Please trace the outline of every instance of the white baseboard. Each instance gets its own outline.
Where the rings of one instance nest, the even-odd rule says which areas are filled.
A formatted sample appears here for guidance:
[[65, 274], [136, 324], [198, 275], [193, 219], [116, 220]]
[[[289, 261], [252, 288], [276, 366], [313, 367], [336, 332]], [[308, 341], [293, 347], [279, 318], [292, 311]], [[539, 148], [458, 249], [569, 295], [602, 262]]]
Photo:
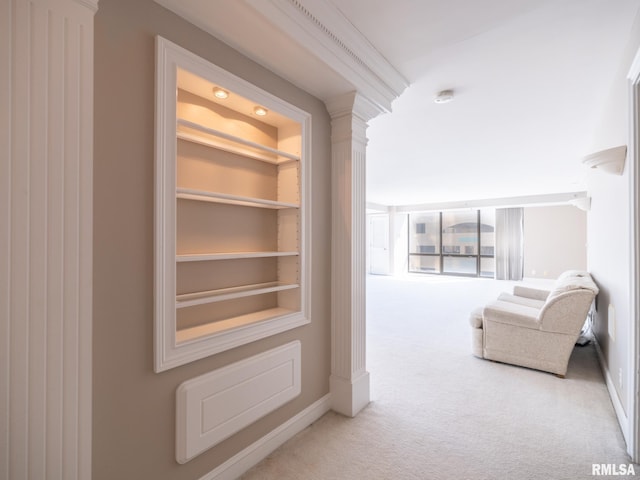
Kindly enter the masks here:
[[594, 335], [593, 340], [596, 350], [599, 362], [614, 409], [620, 427], [624, 438], [627, 445], [629, 445], [629, 421], [620, 400], [617, 392], [615, 388], [614, 381], [609, 371], [601, 348], [597, 340]]
[[284, 423], [207, 474], [200, 478], [200, 480], [234, 480], [261, 461], [273, 451], [317, 420], [330, 410], [331, 404], [329, 393]]

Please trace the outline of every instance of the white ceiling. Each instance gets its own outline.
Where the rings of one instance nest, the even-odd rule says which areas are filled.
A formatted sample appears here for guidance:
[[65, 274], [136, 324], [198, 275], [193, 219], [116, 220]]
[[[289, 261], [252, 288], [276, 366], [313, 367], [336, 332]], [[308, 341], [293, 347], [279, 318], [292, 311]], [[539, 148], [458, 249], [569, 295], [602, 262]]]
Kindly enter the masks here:
[[[592, 152], [593, 140], [608, 99], [640, 2], [634, 0], [354, 0], [304, 0], [299, 3], [318, 8], [330, 1], [389, 63], [411, 84], [393, 103], [393, 111], [371, 120], [368, 128], [367, 173], [367, 201], [386, 205], [404, 205], [580, 191], [585, 189], [581, 157]], [[251, 0], [156, 0], [262, 64], [325, 101], [350, 89], [350, 82], [250, 7]], [[443, 89], [455, 90], [453, 103], [433, 104], [434, 94]]]

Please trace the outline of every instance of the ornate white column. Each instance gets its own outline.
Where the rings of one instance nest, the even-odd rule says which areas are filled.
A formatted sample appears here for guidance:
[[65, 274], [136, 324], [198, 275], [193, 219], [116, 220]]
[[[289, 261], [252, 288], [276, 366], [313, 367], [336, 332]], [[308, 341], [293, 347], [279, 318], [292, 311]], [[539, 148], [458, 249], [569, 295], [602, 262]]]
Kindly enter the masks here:
[[365, 239], [366, 225], [365, 170], [367, 121], [381, 112], [375, 105], [359, 94], [354, 92], [327, 102], [327, 107], [332, 119], [332, 368], [330, 383], [333, 410], [348, 416], [354, 416], [369, 403], [369, 374], [366, 370], [365, 265], [366, 246]]
[[92, 286], [93, 34], [93, 20], [98, 0], [3, 0], [0, 4], [0, 479], [87, 479], [91, 478]]

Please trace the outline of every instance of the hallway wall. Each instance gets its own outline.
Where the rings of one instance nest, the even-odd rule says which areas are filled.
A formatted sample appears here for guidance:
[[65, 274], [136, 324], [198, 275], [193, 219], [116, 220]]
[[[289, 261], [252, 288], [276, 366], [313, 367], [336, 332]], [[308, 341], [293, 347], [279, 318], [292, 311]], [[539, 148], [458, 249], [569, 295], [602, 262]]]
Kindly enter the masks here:
[[546, 206], [542, 207], [524, 207], [524, 276], [530, 278], [540, 278], [555, 279], [564, 271], [573, 269], [586, 270], [587, 266], [586, 239], [586, 212], [571, 206]]
[[[93, 480], [136, 479], [175, 480], [200, 478], [328, 393], [330, 369], [330, 119], [322, 102], [297, 88], [150, 0], [101, 0], [95, 19], [95, 50], [94, 301]], [[155, 38], [158, 34], [240, 77], [312, 114], [312, 230], [313, 238], [310, 265], [312, 275], [311, 324], [157, 374], [153, 372], [154, 178], [154, 126]], [[302, 342], [302, 394], [295, 399], [187, 463], [180, 466], [175, 459], [175, 389], [184, 381], [294, 340]]]
[[[621, 176], [591, 170], [588, 175], [588, 192], [592, 199], [591, 209], [588, 215], [587, 237], [588, 241], [588, 267], [600, 289], [597, 301], [597, 308], [594, 329], [605, 360], [604, 366], [613, 382], [614, 389], [624, 414], [628, 415], [629, 402], [628, 381], [630, 374], [629, 367], [631, 322], [635, 321], [630, 314], [630, 279], [632, 274], [631, 245], [632, 226], [629, 209], [633, 198], [630, 182], [628, 165]], [[621, 145], [629, 145], [629, 103], [627, 74], [640, 44], [640, 23], [637, 17], [627, 47], [620, 57], [620, 67], [610, 92], [608, 106], [594, 135], [592, 151], [586, 154]]]

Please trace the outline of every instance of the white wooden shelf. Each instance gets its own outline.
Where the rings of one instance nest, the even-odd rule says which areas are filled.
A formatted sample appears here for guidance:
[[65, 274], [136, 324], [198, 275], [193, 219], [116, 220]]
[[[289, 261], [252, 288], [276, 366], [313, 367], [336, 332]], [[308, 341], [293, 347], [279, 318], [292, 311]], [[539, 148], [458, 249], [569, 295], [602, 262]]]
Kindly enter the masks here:
[[296, 314], [298, 312], [285, 308], [277, 307], [234, 317], [219, 321], [184, 329], [176, 330], [176, 340], [177, 344], [183, 344], [192, 341], [199, 341], [206, 337], [221, 333], [242, 327], [277, 318], [281, 318], [290, 315]]
[[[276, 164], [280, 164], [295, 161], [299, 161], [300, 157], [281, 150], [273, 148], [239, 137], [184, 119], [178, 118], [177, 123], [178, 128], [177, 135], [178, 138], [184, 140], [219, 149], [236, 153], [269, 163]], [[194, 130], [198, 133], [184, 131], [184, 128]]]
[[279, 282], [268, 282], [266, 283], [256, 284], [220, 289], [177, 295], [176, 298], [176, 308], [182, 308], [235, 299], [245, 297], [259, 295], [297, 288], [299, 284], [286, 284]]
[[300, 253], [296, 251], [277, 252], [279, 251], [261, 251], [259, 252], [239, 252], [217, 253], [193, 254], [181, 254], [176, 256], [176, 262], [195, 262], [204, 261], [227, 260], [258, 258], [273, 257], [296, 256]]
[[274, 209], [299, 208], [300, 204], [286, 202], [282, 202], [264, 199], [227, 194], [217, 192], [213, 192], [184, 188], [176, 188], [176, 194], [177, 198], [181, 199], [219, 203], [262, 208]]

